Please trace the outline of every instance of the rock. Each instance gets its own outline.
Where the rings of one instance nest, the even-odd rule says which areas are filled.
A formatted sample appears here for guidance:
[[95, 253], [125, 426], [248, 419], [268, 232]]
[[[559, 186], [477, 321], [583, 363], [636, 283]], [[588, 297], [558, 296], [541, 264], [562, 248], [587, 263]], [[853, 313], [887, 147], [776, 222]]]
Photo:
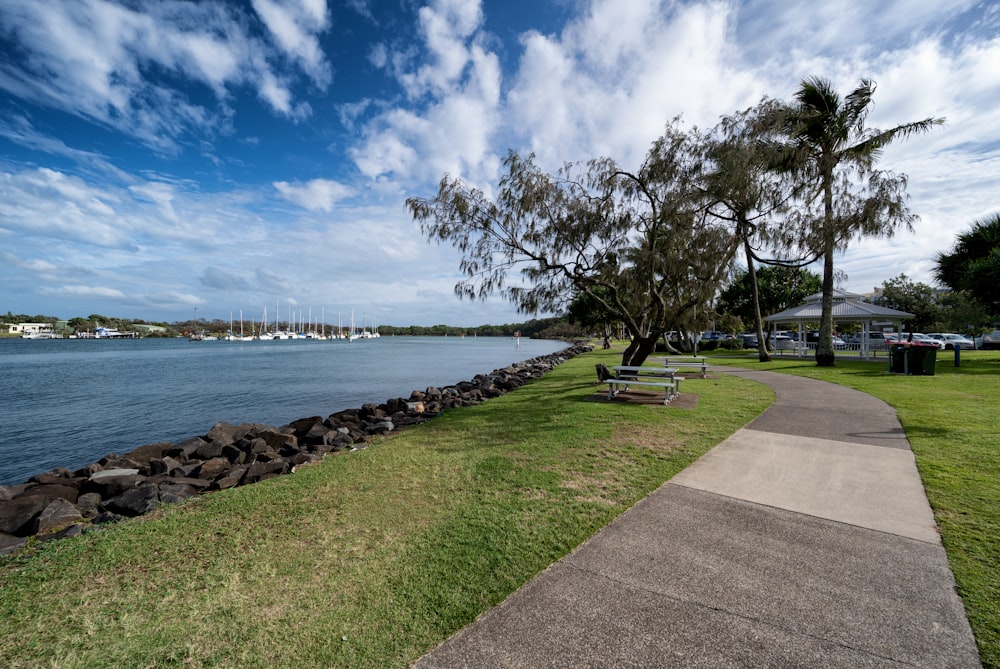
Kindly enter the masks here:
[[113, 513], [134, 517], [150, 512], [160, 506], [159, 488], [154, 484], [144, 483], [106, 502], [104, 506]]
[[191, 457], [203, 460], [210, 460], [221, 456], [223, 448], [227, 443], [212, 441], [202, 443], [194, 452]]
[[150, 475], [164, 474], [169, 475], [181, 470], [182, 466], [177, 460], [169, 456], [163, 456], [165, 457], [152, 459], [149, 462], [149, 471]]
[[145, 478], [138, 474], [138, 469], [113, 469], [99, 472], [92, 475], [82, 488], [82, 492], [95, 492], [101, 495], [102, 499], [108, 499], [116, 497], [138, 485]]
[[78, 477], [87, 479], [95, 473], [103, 470], [103, 467], [96, 463], [92, 463], [74, 472], [74, 477]]
[[0, 533], [0, 555], [9, 555], [26, 546], [28, 542], [28, 537], [20, 537], [4, 533]]
[[77, 500], [76, 505], [77, 510], [85, 517], [91, 517], [96, 514], [101, 501], [101, 496], [97, 493], [89, 493], [81, 494]]
[[164, 451], [164, 455], [181, 460], [189, 460], [199, 447], [207, 442], [199, 437], [194, 437], [183, 441]]
[[[208, 489], [211, 485], [211, 482], [198, 478], [184, 477], [172, 477], [166, 483], [178, 485], [186, 485], [200, 491]], [[161, 484], [166, 482], [160, 482]]]
[[37, 516], [41, 513], [51, 500], [41, 497], [29, 497], [16, 498], [6, 502], [0, 503], [0, 533], [18, 536], [26, 536], [30, 534]]
[[165, 451], [173, 446], [170, 442], [160, 442], [143, 445], [128, 453], [123, 457], [138, 464], [141, 468], [149, 464], [151, 460], [155, 459], [162, 458]]
[[32, 532], [36, 534], [44, 533], [51, 529], [62, 526], [82, 520], [83, 516], [74, 504], [62, 498], [56, 498], [51, 501], [36, 518]]
[[172, 483], [168, 484], [164, 483], [159, 485], [159, 496], [161, 503], [176, 503], [192, 497], [197, 496], [198, 492], [193, 486], [186, 484], [176, 484]]
[[202, 463], [201, 466], [192, 474], [196, 477], [207, 481], [211, 481], [231, 469], [232, 463], [227, 459], [223, 457], [216, 457]]
[[99, 461], [104, 470], [123, 469], [135, 469], [137, 472], [143, 468], [139, 463], [124, 457], [113, 457], [109, 456]]
[[64, 483], [66, 479], [73, 478], [73, 472], [65, 468], [56, 468], [58, 469], [31, 477], [28, 482], [38, 483], [43, 485]]
[[224, 421], [220, 421], [213, 426], [205, 436], [205, 440], [226, 444], [232, 444], [244, 437], [255, 428], [261, 427], [261, 425], [253, 423], [234, 425]]
[[241, 464], [245, 462], [247, 458], [246, 452], [232, 444], [227, 444], [221, 449], [220, 457], [224, 458], [232, 464]]
[[277, 460], [268, 462], [259, 462], [249, 466], [243, 477], [243, 484], [258, 482], [287, 472], [288, 468], [288, 463], [283, 460]]
[[[16, 498], [35, 496], [42, 497], [48, 500], [59, 498], [66, 500], [71, 504], [75, 504], [79, 496], [80, 492], [79, 486], [83, 480], [77, 482], [77, 486], [55, 484], [39, 485], [27, 488]], [[65, 482], [68, 479], [59, 479]]]
[[43, 542], [82, 535], [84, 530], [84, 525], [80, 523], [75, 523], [57, 532], [41, 536], [38, 537], [38, 540]]
[[105, 511], [94, 517], [92, 522], [96, 525], [110, 523], [116, 523], [126, 519], [121, 515], [107, 511]]
[[227, 473], [215, 480], [215, 486], [221, 490], [231, 488], [239, 485], [250, 465], [240, 465], [230, 469]]

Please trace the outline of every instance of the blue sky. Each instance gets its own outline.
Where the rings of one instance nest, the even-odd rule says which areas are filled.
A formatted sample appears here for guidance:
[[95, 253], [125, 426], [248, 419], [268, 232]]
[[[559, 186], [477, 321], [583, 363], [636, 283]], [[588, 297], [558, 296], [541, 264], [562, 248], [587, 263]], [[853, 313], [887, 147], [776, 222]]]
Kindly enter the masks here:
[[957, 234], [1000, 208], [1000, 4], [973, 0], [798, 1], [514, 0], [292, 0], [202, 1], [3, 0], [0, 23], [0, 310], [67, 317], [94, 313], [152, 320], [229, 317], [231, 312], [259, 318], [264, 306], [346, 320], [351, 310], [396, 325], [508, 323], [525, 319], [500, 299], [469, 303], [453, 296], [459, 258], [450, 247], [427, 243], [402, 204], [408, 195], [432, 196], [443, 173], [459, 176], [490, 190], [507, 150], [534, 151], [544, 168], [603, 155], [634, 168], [671, 117], [702, 128], [767, 96], [790, 100], [803, 77], [827, 76], [845, 93], [866, 77], [878, 83], [870, 127], [887, 127], [932, 116], [947, 117], [947, 125], [887, 149], [880, 165], [909, 174], [910, 207], [920, 218], [913, 233], [857, 242], [836, 264], [847, 276], [843, 288], [862, 293], [901, 273], [930, 284], [934, 254], [951, 247]]

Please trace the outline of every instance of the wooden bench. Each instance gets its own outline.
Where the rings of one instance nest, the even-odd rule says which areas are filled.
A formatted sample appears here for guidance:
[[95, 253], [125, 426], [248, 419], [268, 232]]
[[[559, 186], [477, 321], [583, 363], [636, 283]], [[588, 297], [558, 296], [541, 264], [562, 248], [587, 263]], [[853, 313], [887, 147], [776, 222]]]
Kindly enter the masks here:
[[667, 357], [664, 362], [666, 367], [677, 368], [691, 368], [700, 369], [700, 375], [702, 379], [706, 379], [708, 366], [707, 359], [703, 357], [677, 358], [673, 358]]
[[639, 386], [660, 388], [664, 390], [664, 405], [669, 404], [670, 400], [677, 394], [675, 392], [676, 384], [670, 381], [649, 381], [626, 378], [612, 378], [604, 380], [609, 386], [608, 399], [612, 400], [617, 393], [623, 390], [628, 390], [630, 386]]

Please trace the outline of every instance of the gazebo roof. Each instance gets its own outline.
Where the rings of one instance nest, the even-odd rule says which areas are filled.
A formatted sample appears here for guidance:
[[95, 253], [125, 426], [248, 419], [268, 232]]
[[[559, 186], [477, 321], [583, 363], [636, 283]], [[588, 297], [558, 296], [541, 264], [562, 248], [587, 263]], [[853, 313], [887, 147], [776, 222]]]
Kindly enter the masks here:
[[[835, 295], [832, 312], [834, 321], [870, 321], [882, 319], [895, 321], [913, 319], [914, 314], [898, 310], [887, 308], [853, 299], [861, 296], [839, 291], [840, 295]], [[764, 320], [770, 322], [817, 321], [821, 318], [821, 295], [817, 294], [808, 297], [803, 304], [766, 317]]]

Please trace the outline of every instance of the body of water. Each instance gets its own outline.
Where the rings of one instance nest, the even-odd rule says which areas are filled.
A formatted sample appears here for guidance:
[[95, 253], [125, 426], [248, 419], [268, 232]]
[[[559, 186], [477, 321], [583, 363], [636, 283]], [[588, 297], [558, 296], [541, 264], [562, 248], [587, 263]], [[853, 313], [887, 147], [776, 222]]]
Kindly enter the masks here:
[[235, 423], [254, 422], [280, 426], [302, 417], [329, 414], [371, 402], [378, 403], [432, 386], [447, 386], [519, 361], [563, 350], [568, 344], [556, 341], [481, 337], [383, 337], [352, 342], [303, 340], [238, 342], [214, 341], [190, 342], [185, 339], [95, 340], [0, 340], [0, 378], [3, 382], [0, 410], [0, 484], [22, 483], [33, 475], [59, 467], [79, 468], [112, 453], [124, 454], [139, 445], [160, 441], [178, 441], [205, 433], [219, 420]]

